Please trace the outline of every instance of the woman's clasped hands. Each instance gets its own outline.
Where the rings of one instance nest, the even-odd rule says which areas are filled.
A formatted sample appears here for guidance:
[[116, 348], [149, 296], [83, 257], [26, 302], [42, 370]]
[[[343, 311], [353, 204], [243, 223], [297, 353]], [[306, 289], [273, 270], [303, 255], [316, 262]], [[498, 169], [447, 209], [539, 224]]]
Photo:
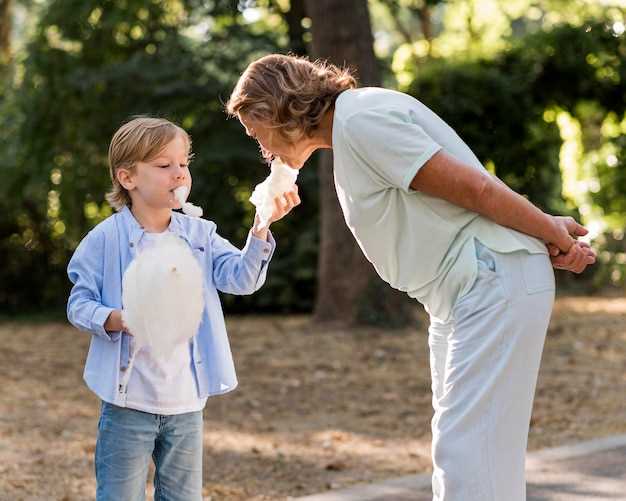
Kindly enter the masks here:
[[587, 242], [577, 240], [577, 237], [583, 236], [587, 234], [588, 230], [576, 222], [572, 217], [564, 216], [552, 216], [553, 228], [553, 238], [546, 242], [548, 247], [552, 263], [554, 268], [570, 271], [576, 273], [581, 273], [590, 265], [595, 263], [596, 259], [596, 253]]

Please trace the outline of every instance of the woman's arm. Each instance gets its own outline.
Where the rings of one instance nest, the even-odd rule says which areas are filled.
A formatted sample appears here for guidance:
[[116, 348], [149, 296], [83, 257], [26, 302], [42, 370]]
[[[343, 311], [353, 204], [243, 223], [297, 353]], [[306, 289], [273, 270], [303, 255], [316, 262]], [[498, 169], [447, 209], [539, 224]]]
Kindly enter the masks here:
[[[498, 179], [482, 171], [465, 164], [441, 150], [430, 158], [418, 172], [410, 184], [411, 188], [444, 200], [482, 215], [499, 224], [541, 239], [548, 244], [552, 245], [551, 253], [555, 267], [581, 272], [588, 264], [595, 262], [595, 255], [589, 247], [576, 244], [575, 237], [585, 235], [588, 231], [569, 217], [552, 216], [543, 212], [526, 199], [509, 188]], [[562, 252], [558, 256], [552, 251], [554, 247]]]

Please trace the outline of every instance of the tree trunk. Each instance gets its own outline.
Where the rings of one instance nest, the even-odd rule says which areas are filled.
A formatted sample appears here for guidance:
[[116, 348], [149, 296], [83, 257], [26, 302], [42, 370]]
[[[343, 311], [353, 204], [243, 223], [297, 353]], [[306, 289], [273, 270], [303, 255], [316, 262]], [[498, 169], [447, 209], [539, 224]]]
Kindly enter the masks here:
[[302, 21], [306, 16], [305, 5], [304, 0], [290, 0], [290, 9], [286, 12], [281, 12], [284, 19], [288, 27], [289, 45], [290, 49], [294, 54], [302, 56], [307, 54], [307, 47], [304, 39], [305, 29], [302, 25]]
[[[399, 326], [408, 322], [408, 303], [405, 295], [393, 290], [377, 276], [372, 266], [365, 258], [345, 223], [335, 191], [333, 177], [332, 154], [328, 151], [322, 151], [319, 165], [321, 226], [320, 231], [320, 249], [318, 267], [318, 289], [314, 314], [315, 320], [319, 322], [370, 323]], [[381, 82], [379, 69], [373, 50], [373, 37], [371, 29], [367, 0], [306, 0], [306, 10], [312, 21], [312, 57], [327, 59], [338, 66], [348, 65], [355, 68], [361, 86], [378, 86]]]
[[428, 56], [430, 57], [432, 53], [432, 46], [433, 36], [432, 21], [430, 9], [429, 5], [425, 4], [424, 6], [418, 9], [418, 16], [420, 20], [422, 32], [424, 38], [428, 43]]
[[0, 64], [8, 63], [11, 58], [11, 39], [12, 17], [12, 0], [0, 0]]

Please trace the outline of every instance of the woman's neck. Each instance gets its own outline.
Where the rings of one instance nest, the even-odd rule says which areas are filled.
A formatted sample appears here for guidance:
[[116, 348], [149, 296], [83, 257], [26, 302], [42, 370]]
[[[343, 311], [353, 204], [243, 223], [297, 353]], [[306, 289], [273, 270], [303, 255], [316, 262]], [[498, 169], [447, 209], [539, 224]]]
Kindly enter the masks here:
[[332, 148], [332, 135], [333, 131], [334, 111], [334, 107], [329, 110], [325, 114], [321, 121], [315, 138], [316, 140], [316, 146], [319, 148]]

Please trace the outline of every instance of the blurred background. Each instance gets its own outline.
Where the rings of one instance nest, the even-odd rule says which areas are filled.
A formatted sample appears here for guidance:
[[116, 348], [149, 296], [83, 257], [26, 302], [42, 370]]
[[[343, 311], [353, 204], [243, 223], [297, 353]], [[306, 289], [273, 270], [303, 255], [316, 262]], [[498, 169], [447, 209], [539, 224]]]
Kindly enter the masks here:
[[[581, 277], [560, 276], [561, 292], [586, 293], [624, 289], [626, 282], [626, 115], [626, 1], [620, 0], [173, 0], [0, 0], [0, 285], [0, 314], [62, 313], [69, 288], [65, 267], [72, 252], [88, 230], [112, 213], [103, 196], [109, 185], [106, 155], [110, 137], [123, 121], [135, 114], [161, 115], [177, 122], [192, 134], [194, 152], [192, 201], [204, 207], [206, 217], [215, 221], [222, 235], [241, 246], [252, 221], [251, 189], [268, 174], [258, 151], [236, 120], [228, 120], [222, 108], [239, 75], [250, 61], [269, 52], [305, 54], [354, 67], [363, 85], [381, 85], [410, 93], [452, 124], [489, 170], [547, 212], [572, 215], [589, 227], [600, 261]], [[291, 216], [273, 226], [279, 245], [264, 291], [247, 298], [223, 297], [228, 312], [313, 312], [318, 320], [340, 319], [369, 323], [406, 323], [406, 301], [378, 283], [369, 264], [364, 262], [339, 215], [326, 158], [312, 158], [299, 179], [303, 203]]]
[[[379, 85], [407, 92], [426, 104], [454, 127], [491, 172], [546, 211], [573, 216], [587, 226], [600, 260], [581, 275], [558, 273], [558, 298], [548, 333], [530, 428], [529, 447], [537, 450], [626, 432], [626, 24], [625, 0], [0, 0], [0, 435], [0, 501], [86, 500], [95, 498], [93, 463], [99, 402], [80, 380], [89, 339], [65, 322], [65, 304], [70, 285], [65, 268], [81, 237], [112, 212], [103, 197], [110, 185], [106, 155], [111, 136], [123, 121], [136, 114], [162, 115], [182, 125], [193, 137], [193, 190], [190, 198], [234, 245], [242, 246], [252, 221], [251, 190], [269, 173], [256, 146], [236, 120], [229, 120], [222, 109], [239, 75], [251, 60], [271, 52], [302, 54], [353, 67], [362, 85]], [[240, 384], [236, 392], [209, 400], [204, 415], [203, 500], [276, 501], [369, 481], [430, 470], [431, 391], [425, 314], [415, 302], [381, 283], [346, 228], [334, 192], [330, 154], [320, 152], [299, 174], [302, 206], [271, 227], [279, 244], [264, 289], [249, 297], [222, 296]], [[568, 499], [588, 499], [589, 492], [558, 484]], [[595, 489], [603, 481], [600, 474], [586, 477]]]

